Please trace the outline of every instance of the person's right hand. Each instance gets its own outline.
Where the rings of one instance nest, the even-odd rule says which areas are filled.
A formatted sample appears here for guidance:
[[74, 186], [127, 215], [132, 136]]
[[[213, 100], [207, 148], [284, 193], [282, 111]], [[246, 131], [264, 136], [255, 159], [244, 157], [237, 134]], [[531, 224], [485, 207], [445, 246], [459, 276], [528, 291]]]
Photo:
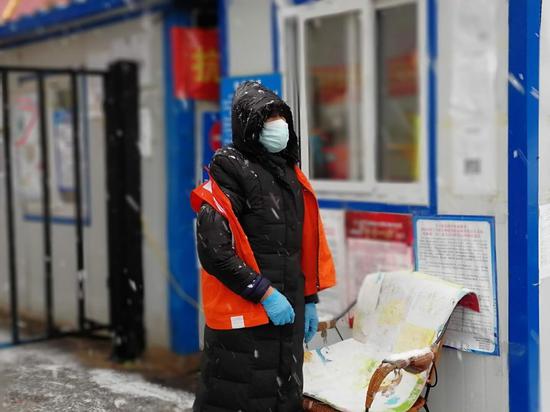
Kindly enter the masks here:
[[268, 316], [275, 325], [283, 325], [293, 323], [295, 318], [295, 313], [287, 298], [276, 289], [271, 286], [261, 303], [268, 314]]

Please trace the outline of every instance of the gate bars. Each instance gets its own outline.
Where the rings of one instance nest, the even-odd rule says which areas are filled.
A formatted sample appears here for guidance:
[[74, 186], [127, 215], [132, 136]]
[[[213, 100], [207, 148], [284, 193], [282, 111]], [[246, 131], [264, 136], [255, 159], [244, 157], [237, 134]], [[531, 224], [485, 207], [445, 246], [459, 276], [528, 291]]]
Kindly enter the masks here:
[[[99, 331], [116, 331], [113, 346], [113, 355], [118, 359], [133, 359], [142, 353], [144, 346], [143, 309], [143, 288], [141, 242], [141, 215], [139, 210], [129, 211], [124, 206], [125, 193], [130, 192], [135, 206], [141, 204], [139, 158], [131, 149], [137, 147], [138, 135], [138, 97], [137, 64], [129, 62], [117, 62], [110, 65], [108, 71], [75, 69], [7, 66], [0, 66], [0, 79], [2, 94], [2, 108], [6, 186], [6, 216], [12, 345], [27, 343], [69, 336], [101, 337], [93, 334]], [[39, 139], [42, 167], [41, 175], [46, 325], [46, 334], [42, 337], [22, 340], [19, 327], [17, 265], [13, 177], [11, 110], [9, 78], [10, 73], [30, 73], [36, 78], [39, 115]], [[78, 302], [77, 330], [62, 332], [56, 329], [53, 313], [52, 224], [50, 191], [49, 148], [45, 78], [49, 75], [65, 75], [70, 77], [70, 93], [72, 104], [72, 127], [75, 209], [77, 295]], [[107, 167], [109, 270], [108, 276], [110, 316], [110, 325], [103, 325], [86, 317], [85, 302], [85, 271], [82, 196], [80, 116], [78, 85], [79, 76], [98, 76], [103, 80]], [[124, 199], [116, 204], [112, 199]], [[120, 243], [127, 244], [120, 250]], [[120, 225], [120, 221], [125, 221], [127, 225]], [[121, 300], [129, 303], [116, 304]], [[123, 178], [130, 172], [128, 180]], [[111, 182], [120, 182], [116, 186]], [[116, 133], [116, 139], [111, 138]]]

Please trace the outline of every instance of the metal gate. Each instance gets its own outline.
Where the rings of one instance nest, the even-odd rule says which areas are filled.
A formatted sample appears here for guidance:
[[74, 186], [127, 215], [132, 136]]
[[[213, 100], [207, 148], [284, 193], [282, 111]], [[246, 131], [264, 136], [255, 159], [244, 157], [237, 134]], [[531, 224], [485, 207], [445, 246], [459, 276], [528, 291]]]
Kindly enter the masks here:
[[[139, 148], [138, 107], [139, 97], [137, 64], [122, 60], [111, 64], [106, 71], [65, 68], [0, 66], [0, 81], [2, 93], [2, 107], [6, 201], [6, 226], [9, 287], [9, 302], [11, 326], [11, 345], [35, 342], [70, 336], [104, 337], [113, 339], [113, 357], [119, 359], [130, 359], [140, 355], [144, 348], [141, 208], [141, 176]], [[45, 332], [43, 336], [24, 339], [21, 335], [19, 319], [16, 215], [14, 208], [14, 179], [13, 142], [11, 121], [14, 111], [10, 97], [10, 77], [12, 73], [26, 73], [36, 80], [38, 117], [38, 139], [41, 163], [40, 183], [41, 191], [41, 215], [44, 256], [43, 267], [45, 306]], [[56, 278], [52, 263], [52, 208], [50, 194], [51, 175], [50, 152], [51, 137], [47, 126], [48, 102], [46, 95], [45, 82], [48, 76], [68, 76], [71, 107], [70, 119], [72, 142], [72, 168], [74, 187], [74, 227], [76, 238], [75, 250], [76, 258], [75, 276], [77, 280], [77, 317], [75, 330], [59, 331], [54, 318], [53, 284]], [[85, 76], [97, 78], [102, 83], [104, 100], [102, 106], [105, 124], [107, 215], [108, 262], [109, 324], [104, 324], [90, 319], [86, 313], [86, 269], [84, 241], [83, 198], [81, 158], [81, 112], [78, 82]]]

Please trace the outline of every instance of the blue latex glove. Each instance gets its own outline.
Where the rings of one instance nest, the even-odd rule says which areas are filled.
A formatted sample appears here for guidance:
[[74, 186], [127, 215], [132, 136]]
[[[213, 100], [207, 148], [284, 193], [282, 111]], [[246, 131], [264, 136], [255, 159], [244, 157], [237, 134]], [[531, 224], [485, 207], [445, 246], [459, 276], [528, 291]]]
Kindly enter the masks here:
[[274, 288], [272, 293], [264, 300], [261, 302], [268, 315], [268, 316], [275, 325], [283, 325], [293, 323], [295, 318], [295, 313], [291, 305], [285, 296], [278, 291], [278, 290]]
[[309, 343], [313, 338], [317, 332], [319, 322], [315, 303], [307, 303], [305, 306], [305, 337], [304, 339], [306, 343]]

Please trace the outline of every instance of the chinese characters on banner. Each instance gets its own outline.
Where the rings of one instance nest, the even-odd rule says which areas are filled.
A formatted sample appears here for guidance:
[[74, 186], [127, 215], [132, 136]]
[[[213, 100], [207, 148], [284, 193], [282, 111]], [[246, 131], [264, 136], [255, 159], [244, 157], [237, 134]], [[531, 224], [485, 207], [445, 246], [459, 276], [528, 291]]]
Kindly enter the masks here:
[[347, 261], [347, 270], [348, 274], [347, 285], [347, 303], [353, 302], [357, 297], [357, 293], [366, 275], [378, 271], [413, 270], [413, 255], [412, 242], [413, 238], [411, 216], [398, 214], [362, 212], [349, 211], [346, 215]]
[[174, 86], [174, 94], [181, 99], [192, 99], [216, 101], [219, 96], [219, 59], [218, 34], [216, 29], [202, 29], [177, 27], [172, 29], [171, 35], [172, 41], [172, 47]]

